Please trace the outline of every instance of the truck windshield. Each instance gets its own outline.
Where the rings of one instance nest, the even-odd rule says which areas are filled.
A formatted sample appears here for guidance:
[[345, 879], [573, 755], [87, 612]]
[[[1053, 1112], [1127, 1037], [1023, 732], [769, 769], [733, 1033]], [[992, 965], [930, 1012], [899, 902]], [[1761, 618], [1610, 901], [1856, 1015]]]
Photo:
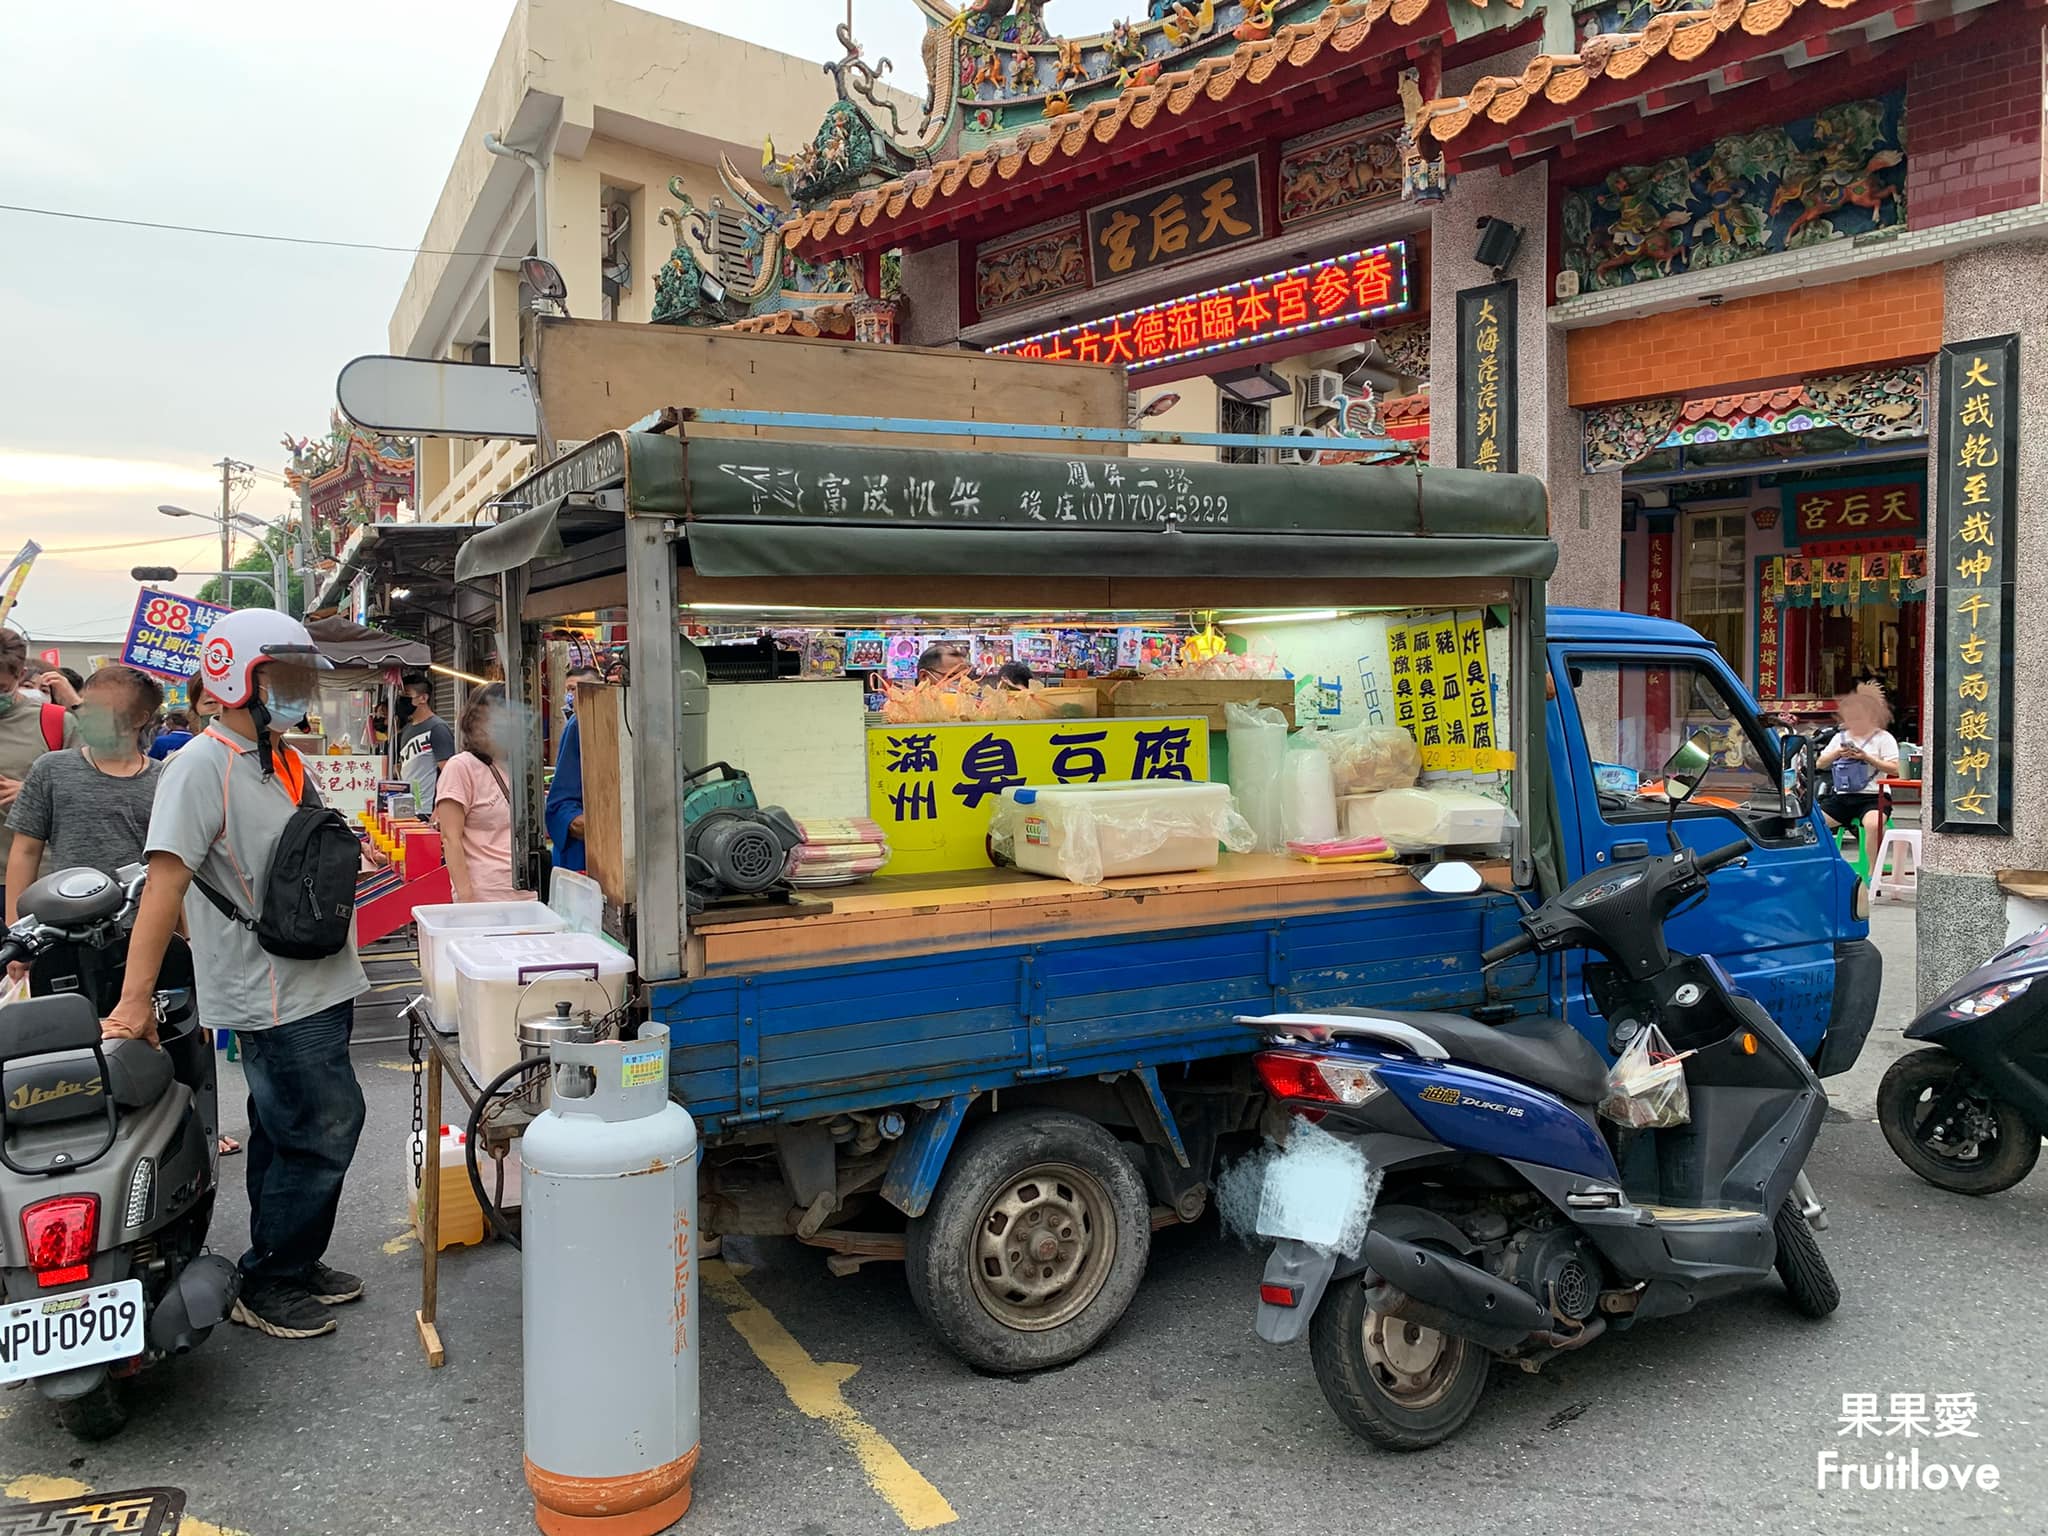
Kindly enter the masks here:
[[1681, 743], [1702, 730], [1719, 742], [1712, 767], [1696, 798], [1729, 809], [1775, 813], [1781, 804], [1768, 767], [1736, 704], [1715, 673], [1692, 661], [1660, 658], [1654, 660], [1574, 659], [1569, 666], [1571, 688], [1590, 755], [1603, 816], [1610, 821], [1664, 815], [1660, 768]]

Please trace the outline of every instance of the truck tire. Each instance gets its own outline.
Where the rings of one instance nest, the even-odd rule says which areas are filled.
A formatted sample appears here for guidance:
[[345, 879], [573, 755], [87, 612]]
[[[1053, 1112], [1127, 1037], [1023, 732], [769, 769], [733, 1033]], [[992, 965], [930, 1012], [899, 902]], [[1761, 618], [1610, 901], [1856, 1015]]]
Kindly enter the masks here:
[[1117, 1323], [1135, 1293], [1150, 1251], [1150, 1205], [1142, 1180], [1115, 1138], [1090, 1119], [1060, 1111], [1026, 1111], [987, 1120], [961, 1139], [927, 1213], [908, 1222], [905, 1269], [916, 1306], [944, 1344], [974, 1368], [993, 1373], [1029, 1372], [1063, 1365], [1086, 1353]]
[[[1926, 1047], [1898, 1058], [1884, 1074], [1877, 1097], [1877, 1117], [1890, 1147], [1908, 1168], [1937, 1187], [1970, 1195], [1988, 1195], [2008, 1189], [2028, 1176], [2040, 1155], [2040, 1137], [2016, 1107], [1987, 1094], [1969, 1093], [1961, 1079], [1967, 1070], [1957, 1058], [1939, 1047]], [[1946, 1094], [1965, 1089], [1965, 1096], [1946, 1119], [1967, 1121], [1954, 1142], [1943, 1137], [1944, 1125], [1931, 1124]]]

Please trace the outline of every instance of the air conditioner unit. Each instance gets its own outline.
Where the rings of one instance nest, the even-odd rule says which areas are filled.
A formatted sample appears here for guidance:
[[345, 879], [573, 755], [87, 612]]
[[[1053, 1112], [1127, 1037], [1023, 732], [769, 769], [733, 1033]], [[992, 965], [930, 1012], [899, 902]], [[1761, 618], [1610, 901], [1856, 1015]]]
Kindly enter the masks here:
[[1318, 464], [1324, 435], [1307, 426], [1293, 425], [1282, 429], [1280, 435], [1313, 439], [1318, 446], [1298, 449], [1286, 448], [1277, 450], [1275, 457], [1278, 464], [1304, 466]]
[[1344, 394], [1344, 377], [1334, 370], [1316, 369], [1308, 373], [1301, 382], [1303, 410], [1335, 410]]

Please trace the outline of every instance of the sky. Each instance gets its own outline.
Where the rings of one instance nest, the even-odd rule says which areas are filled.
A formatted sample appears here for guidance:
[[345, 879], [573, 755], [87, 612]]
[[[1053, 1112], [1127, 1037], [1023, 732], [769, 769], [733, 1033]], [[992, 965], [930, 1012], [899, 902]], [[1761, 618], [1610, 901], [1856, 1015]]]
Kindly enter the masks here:
[[[44, 546], [11, 619], [38, 642], [119, 637], [135, 602], [135, 563], [212, 570], [219, 557], [214, 524], [159, 516], [157, 505], [217, 506], [223, 455], [258, 467], [239, 510], [268, 519], [291, 512], [280, 439], [326, 431], [336, 373], [353, 356], [386, 350], [386, 324], [411, 262], [408, 254], [213, 238], [0, 211], [0, 565], [30, 538]], [[105, 0], [89, 6], [10, 5], [0, 76], [0, 205], [410, 248], [425, 228], [511, 10], [509, 0], [381, 0], [278, 5], [215, 0], [199, 7]], [[833, 34], [846, 0], [777, 0], [753, 6], [695, 0], [649, 0], [641, 7], [820, 60], [840, 54]], [[855, 32], [869, 61], [893, 57], [892, 83], [921, 96], [920, 16], [909, 0], [854, 0]], [[1089, 35], [1144, 9], [1143, 0], [1057, 0], [1053, 21], [1069, 35]]]

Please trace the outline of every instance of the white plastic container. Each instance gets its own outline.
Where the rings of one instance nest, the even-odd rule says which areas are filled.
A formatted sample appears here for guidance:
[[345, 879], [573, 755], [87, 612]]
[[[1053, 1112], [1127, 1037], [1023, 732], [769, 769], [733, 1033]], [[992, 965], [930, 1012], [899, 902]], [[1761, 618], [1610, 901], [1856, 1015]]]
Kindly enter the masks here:
[[456, 975], [447, 951], [451, 941], [460, 937], [561, 932], [570, 926], [566, 918], [541, 901], [425, 905], [414, 909], [419, 943], [419, 967], [438, 1030], [444, 1034], [455, 1033], [457, 1004]]
[[1450, 787], [1391, 789], [1380, 794], [1373, 808], [1378, 834], [1398, 851], [1411, 852], [1444, 847], [1502, 842], [1519, 824], [1510, 808], [1472, 790]]
[[1351, 838], [1382, 836], [1382, 831], [1377, 806], [1384, 791], [1343, 795], [1338, 798], [1342, 837]]
[[1014, 862], [1026, 871], [1089, 883], [1124, 876], [1204, 870], [1216, 866], [1224, 823], [1235, 815], [1228, 785], [1150, 780], [1008, 789], [1004, 795], [1014, 808]]
[[459, 1048], [464, 1067], [481, 1086], [518, 1061], [517, 1025], [520, 1020], [549, 1013], [558, 1001], [567, 1001], [573, 1014], [601, 1018], [625, 1003], [631, 958], [601, 938], [571, 932], [462, 937], [447, 945], [455, 973]]

